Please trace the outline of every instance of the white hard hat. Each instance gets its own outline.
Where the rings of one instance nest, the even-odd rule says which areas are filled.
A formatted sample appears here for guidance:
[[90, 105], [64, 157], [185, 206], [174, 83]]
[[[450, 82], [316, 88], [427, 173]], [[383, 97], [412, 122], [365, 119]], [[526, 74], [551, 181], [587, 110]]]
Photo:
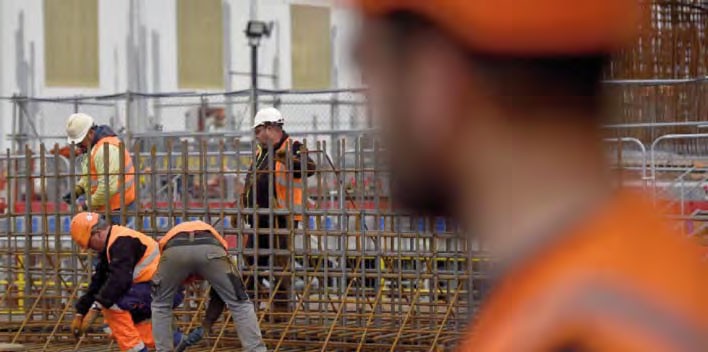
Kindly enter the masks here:
[[94, 123], [94, 119], [89, 115], [82, 113], [76, 113], [71, 115], [70, 115], [67, 122], [66, 129], [68, 143], [73, 143], [77, 144], [81, 143], [88, 133]]
[[273, 107], [270, 107], [259, 110], [254, 119], [254, 123], [253, 128], [255, 129], [257, 127], [267, 123], [280, 124], [284, 124], [284, 119], [280, 111]]

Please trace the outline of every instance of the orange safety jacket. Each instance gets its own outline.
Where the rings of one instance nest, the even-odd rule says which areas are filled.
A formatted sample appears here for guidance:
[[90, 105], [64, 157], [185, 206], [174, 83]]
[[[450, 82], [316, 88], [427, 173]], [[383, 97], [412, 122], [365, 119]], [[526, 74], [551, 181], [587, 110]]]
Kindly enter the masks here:
[[210, 225], [202, 221], [196, 220], [198, 221], [190, 221], [181, 223], [177, 225], [167, 232], [167, 234], [159, 240], [159, 249], [162, 253], [167, 242], [175, 236], [181, 233], [187, 233], [201, 231], [208, 231], [212, 233], [217, 240], [221, 243], [225, 250], [229, 249], [228, 248], [228, 244], [220, 234]]
[[[275, 175], [274, 177], [277, 209], [289, 209], [290, 194], [292, 198], [292, 205], [293, 219], [297, 221], [303, 221], [302, 213], [303, 209], [303, 183], [301, 177], [300, 179], [293, 177], [294, 170], [288, 170], [288, 166], [284, 161], [275, 159]], [[292, 141], [289, 136], [281, 145], [275, 155], [285, 153], [292, 149]]]
[[146, 248], [145, 252], [134, 268], [133, 273], [133, 283], [138, 283], [150, 281], [157, 269], [160, 257], [160, 253], [157, 242], [148, 236], [129, 228], [117, 225], [112, 225], [111, 233], [106, 250], [108, 262], [111, 263], [110, 249], [114, 242], [121, 237], [132, 237], [138, 239]]
[[708, 278], [705, 264], [700, 261], [700, 249], [691, 241], [672, 231], [648, 202], [635, 195], [621, 194], [567, 231], [554, 237], [555, 241], [514, 264], [493, 289], [478, 318], [459, 348], [459, 352], [550, 351], [580, 350], [585, 351], [708, 351]]
[[[90, 160], [89, 159], [91, 192], [93, 194], [98, 188], [99, 177], [105, 177], [97, 172], [97, 165], [95, 165], [95, 158], [98, 153], [103, 153], [103, 144], [107, 144], [119, 147], [122, 143], [116, 136], [111, 136], [100, 139], [92, 149]], [[130, 154], [127, 148], [124, 151], [124, 173], [125, 183], [124, 187], [125, 199], [125, 205], [129, 205], [135, 201], [135, 182], [134, 184], [135, 169]], [[121, 180], [118, 176], [118, 187], [119, 191], [111, 195], [106, 195], [108, 204], [111, 210], [116, 210], [120, 208], [121, 204]], [[95, 210], [99, 212], [105, 210], [105, 206], [98, 206]], [[105, 166], [101, 165], [99, 167], [103, 168]]]

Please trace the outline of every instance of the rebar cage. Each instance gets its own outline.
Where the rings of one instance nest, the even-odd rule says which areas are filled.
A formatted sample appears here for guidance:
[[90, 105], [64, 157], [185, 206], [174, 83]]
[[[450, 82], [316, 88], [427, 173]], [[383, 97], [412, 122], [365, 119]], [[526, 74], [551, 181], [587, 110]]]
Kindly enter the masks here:
[[[230, 244], [230, 251], [245, 278], [269, 347], [279, 350], [427, 350], [454, 345], [486, 290], [485, 272], [488, 262], [480, 246], [461, 237], [453, 220], [444, 218], [422, 218], [395, 213], [379, 145], [370, 137], [337, 140], [331, 149], [326, 142], [305, 143], [306, 153], [318, 166], [313, 176], [303, 179], [305, 206], [295, 213], [292, 199], [287, 199], [287, 207], [247, 208], [238, 201], [256, 145], [235, 138], [187, 138], [175, 144], [168, 140], [161, 151], [157, 145], [144, 146], [140, 140], [128, 147], [135, 165], [136, 201], [135, 209], [126, 208], [122, 195], [120, 211], [103, 211], [107, 218], [120, 215], [121, 223], [131, 222], [136, 229], [157, 239], [181, 220], [200, 219], [214, 224]], [[70, 217], [79, 210], [62, 202], [62, 194], [73, 188], [81, 175], [83, 157], [52, 155], [42, 143], [35, 154], [28, 146], [22, 155], [5, 154], [0, 161], [7, 174], [7, 209], [1, 218], [0, 265], [2, 340], [40, 344], [45, 351], [72, 341], [67, 328], [73, 315], [72, 304], [87, 286], [91, 270], [92, 254], [79, 251], [68, 235]], [[204, 309], [205, 284], [192, 284], [187, 299], [176, 315], [178, 324], [187, 330], [200, 324]], [[200, 347], [213, 350], [234, 348], [238, 344], [225, 312], [221, 323]], [[292, 223], [287, 228], [253, 228], [243, 219], [253, 215], [271, 217], [300, 215], [305, 219], [297, 226]], [[289, 243], [286, 248], [247, 247], [247, 236], [268, 235], [270, 245], [285, 237]], [[79, 342], [89, 346], [106, 335], [97, 330]], [[284, 281], [291, 283], [286, 294], [276, 295]], [[279, 267], [273, 257], [287, 256], [286, 264]], [[121, 160], [119, 179], [125, 180], [125, 160]], [[274, 303], [287, 306], [287, 310], [271, 310]], [[266, 257], [268, 265], [259, 265], [258, 257]], [[288, 176], [292, 183], [295, 170], [289, 169]], [[293, 166], [290, 152], [285, 163]], [[248, 266], [246, 257], [257, 258]], [[113, 177], [108, 172], [98, 177]]]

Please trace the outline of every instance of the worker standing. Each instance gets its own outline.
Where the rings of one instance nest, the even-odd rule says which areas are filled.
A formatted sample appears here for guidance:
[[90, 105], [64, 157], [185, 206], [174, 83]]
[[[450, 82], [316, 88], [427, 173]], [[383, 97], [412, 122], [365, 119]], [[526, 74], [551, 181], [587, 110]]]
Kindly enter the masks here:
[[[70, 227], [71, 237], [83, 249], [91, 249], [98, 252], [98, 262], [87, 291], [75, 304], [77, 313], [71, 325], [72, 333], [78, 337], [84, 334], [100, 310], [121, 351], [145, 351], [154, 345], [150, 320], [151, 286], [150, 282], [157, 268], [160, 257], [157, 241], [143, 234], [122, 226], [110, 225], [96, 213], [82, 212], [73, 217]], [[172, 304], [179, 304], [183, 297], [181, 293]]]
[[358, 0], [365, 18], [357, 52], [374, 111], [383, 114], [384, 139], [391, 157], [393, 197], [412, 210], [433, 215], [453, 215], [487, 244], [500, 266], [493, 287], [467, 337], [458, 348], [462, 351], [706, 351], [708, 332], [708, 273], [699, 258], [699, 247], [671, 230], [644, 195], [613, 189], [609, 182], [600, 127], [607, 121], [602, 77], [610, 56], [630, 44], [644, 17], [636, 0], [438, 0]]
[[228, 245], [221, 235], [210, 225], [201, 221], [191, 221], [182, 223], [172, 228], [159, 242], [159, 248], [162, 254], [162, 258], [152, 281], [154, 292], [152, 307], [154, 334], [157, 351], [172, 351], [175, 346], [171, 331], [173, 297], [181, 285], [189, 278], [204, 278], [211, 286], [210, 299], [203, 330], [208, 331], [223, 309], [225, 303], [232, 313], [238, 336], [245, 351], [254, 352], [266, 351], [253, 305], [246, 292], [242, 278], [235, 264], [227, 251]]
[[[82, 174], [73, 191], [66, 194], [63, 198], [67, 203], [71, 203], [72, 199], [87, 197], [86, 201], [80, 200], [79, 205], [82, 210], [88, 210], [89, 204], [92, 211], [102, 213], [108, 208], [112, 213], [110, 218], [112, 224], [121, 224], [121, 218], [118, 212], [122, 207], [129, 211], [135, 209], [135, 198], [136, 194], [134, 180], [135, 170], [128, 148], [124, 148], [123, 154], [123, 164], [121, 164], [120, 146], [122, 143], [115, 133], [109, 126], [103, 125], [99, 126], [94, 123], [94, 119], [89, 115], [81, 113], [71, 114], [67, 122], [66, 129], [68, 142], [77, 146], [82, 154], [87, 154], [81, 167]], [[126, 226], [133, 227], [134, 216], [128, 216]], [[108, 158], [106, 162], [104, 149], [107, 144]], [[106, 184], [106, 174], [108, 174], [108, 184]], [[120, 201], [124, 194], [124, 204]]]
[[[312, 176], [316, 168], [314, 161], [307, 156], [307, 152], [303, 144], [292, 139], [284, 130], [284, 118], [279, 110], [271, 107], [259, 110], [254, 119], [254, 133], [257, 143], [257, 151], [246, 177], [242, 201], [242, 206], [257, 209], [290, 209], [292, 215], [277, 214], [273, 216], [273, 223], [271, 223], [269, 214], [248, 214], [247, 219], [254, 231], [255, 236], [248, 236], [246, 247], [269, 250], [288, 249], [292, 241], [289, 235], [279, 233], [273, 234], [273, 244], [269, 243], [271, 238], [269, 229], [295, 229], [303, 219], [303, 178]], [[291, 285], [289, 277], [282, 277], [282, 281], [274, 298], [273, 311], [288, 311], [288, 292]], [[270, 256], [274, 267], [285, 268], [290, 260], [289, 255], [279, 255], [265, 256], [259, 255], [257, 262], [259, 267], [268, 267]], [[247, 257], [248, 264], [253, 265], [256, 260], [252, 257]], [[302, 176], [303, 166], [306, 176]], [[269, 152], [270, 147], [273, 151], [271, 156]], [[259, 280], [253, 280], [254, 284]], [[269, 189], [271, 183], [273, 188]]]

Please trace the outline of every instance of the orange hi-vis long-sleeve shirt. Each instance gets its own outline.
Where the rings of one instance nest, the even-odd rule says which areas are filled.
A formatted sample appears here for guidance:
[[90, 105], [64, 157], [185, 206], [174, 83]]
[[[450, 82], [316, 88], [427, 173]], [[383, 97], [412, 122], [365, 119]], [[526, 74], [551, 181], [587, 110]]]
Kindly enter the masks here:
[[701, 260], [701, 250], [694, 242], [670, 230], [667, 224], [640, 195], [621, 194], [556, 238], [557, 240], [511, 268], [500, 280], [458, 349], [460, 352], [549, 351], [708, 351], [708, 264]]

